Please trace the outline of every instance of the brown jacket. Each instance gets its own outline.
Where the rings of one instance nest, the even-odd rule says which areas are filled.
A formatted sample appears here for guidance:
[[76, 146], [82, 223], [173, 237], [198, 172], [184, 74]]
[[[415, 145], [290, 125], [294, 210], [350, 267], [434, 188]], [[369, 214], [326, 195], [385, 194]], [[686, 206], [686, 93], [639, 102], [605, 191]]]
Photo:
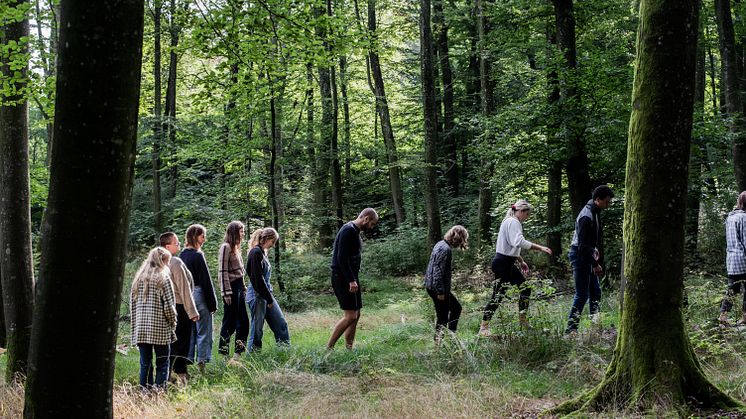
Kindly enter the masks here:
[[198, 314], [192, 294], [194, 287], [194, 283], [191, 272], [187, 268], [183, 261], [178, 257], [174, 256], [170, 259], [169, 268], [171, 272], [171, 278], [174, 290], [175, 300], [175, 304], [182, 304], [190, 319], [196, 317]]

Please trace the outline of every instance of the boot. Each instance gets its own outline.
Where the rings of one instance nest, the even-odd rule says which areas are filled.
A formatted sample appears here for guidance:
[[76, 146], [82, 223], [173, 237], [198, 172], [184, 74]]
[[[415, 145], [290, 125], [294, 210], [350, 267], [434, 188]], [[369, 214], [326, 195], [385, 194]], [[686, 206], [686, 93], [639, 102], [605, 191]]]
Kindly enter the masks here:
[[477, 335], [479, 337], [490, 337], [493, 335], [492, 334], [489, 328], [489, 322], [483, 320], [480, 326], [480, 329]]

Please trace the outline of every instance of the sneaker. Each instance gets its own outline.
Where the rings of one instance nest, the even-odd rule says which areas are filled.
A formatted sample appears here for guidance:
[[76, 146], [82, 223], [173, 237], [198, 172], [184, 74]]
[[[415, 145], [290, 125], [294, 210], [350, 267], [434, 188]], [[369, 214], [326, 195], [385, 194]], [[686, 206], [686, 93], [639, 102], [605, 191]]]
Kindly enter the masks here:
[[488, 328], [480, 327], [480, 329], [478, 333], [477, 332], [477, 337], [492, 337], [493, 335], [490, 329]]
[[198, 370], [201, 374], [204, 374], [206, 369], [205, 366], [205, 362], [200, 362], [197, 364]]

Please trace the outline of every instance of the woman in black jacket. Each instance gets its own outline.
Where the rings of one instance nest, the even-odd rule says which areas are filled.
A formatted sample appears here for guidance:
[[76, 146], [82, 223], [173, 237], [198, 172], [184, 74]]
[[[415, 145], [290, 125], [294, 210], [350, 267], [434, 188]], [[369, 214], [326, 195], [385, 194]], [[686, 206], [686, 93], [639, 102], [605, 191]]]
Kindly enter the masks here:
[[439, 344], [442, 337], [443, 330], [446, 326], [455, 333], [462, 308], [461, 305], [451, 291], [452, 248], [466, 249], [468, 245], [468, 232], [462, 225], [455, 225], [445, 235], [443, 240], [439, 241], [433, 248], [425, 276], [424, 285], [435, 306], [436, 316], [436, 328], [435, 341]]

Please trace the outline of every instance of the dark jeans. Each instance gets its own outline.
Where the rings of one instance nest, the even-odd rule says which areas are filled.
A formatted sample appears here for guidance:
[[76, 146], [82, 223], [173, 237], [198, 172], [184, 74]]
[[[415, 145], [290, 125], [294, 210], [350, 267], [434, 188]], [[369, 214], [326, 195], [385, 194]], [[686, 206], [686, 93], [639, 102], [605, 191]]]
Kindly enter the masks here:
[[503, 298], [507, 290], [507, 285], [512, 285], [518, 287], [520, 294], [518, 303], [519, 311], [524, 311], [528, 309], [531, 290], [525, 283], [525, 278], [518, 268], [515, 263], [518, 258], [497, 253], [493, 258], [491, 267], [495, 277], [492, 295], [484, 310], [483, 321], [490, 321]]
[[453, 294], [449, 292], [444, 300], [439, 300], [437, 297], [438, 294], [435, 290], [427, 289], [427, 293], [432, 299], [435, 306], [436, 316], [436, 333], [445, 327], [454, 332], [456, 331], [462, 308], [462, 306]]
[[236, 332], [235, 345], [235, 353], [239, 354], [244, 352], [246, 348], [246, 342], [249, 332], [249, 317], [246, 309], [244, 284], [242, 279], [237, 279], [230, 283], [232, 291], [230, 306], [224, 303], [224, 315], [221, 328], [218, 352], [224, 355], [228, 355], [228, 347], [230, 343], [230, 338], [233, 333]]
[[[168, 379], [169, 369], [169, 345], [157, 345], [141, 343], [138, 346], [140, 354], [140, 375], [139, 379], [141, 388], [146, 389], [154, 387], [165, 387]], [[155, 352], [155, 382], [153, 375], [153, 352]]]
[[[746, 274], [739, 275], [728, 275], [728, 286], [725, 297], [722, 302], [720, 310], [721, 313], [729, 312], [732, 308], [734, 295], [742, 292], [742, 287], [746, 286]], [[743, 298], [742, 309], [746, 316], [746, 292], [743, 292]]]
[[183, 374], [187, 372], [187, 365], [192, 361], [188, 358], [192, 332], [194, 326], [187, 313], [183, 304], [176, 304], [177, 318], [177, 323], [175, 331], [177, 340], [170, 345], [170, 353], [171, 367], [174, 373]]
[[566, 333], [577, 330], [580, 318], [587, 300], [590, 302], [589, 310], [591, 315], [598, 313], [600, 309], [601, 291], [599, 279], [592, 271], [593, 261], [593, 255], [581, 255], [577, 246], [572, 246], [569, 253], [569, 259], [573, 269], [573, 276], [575, 284], [575, 294], [571, 310], [568, 319]]

